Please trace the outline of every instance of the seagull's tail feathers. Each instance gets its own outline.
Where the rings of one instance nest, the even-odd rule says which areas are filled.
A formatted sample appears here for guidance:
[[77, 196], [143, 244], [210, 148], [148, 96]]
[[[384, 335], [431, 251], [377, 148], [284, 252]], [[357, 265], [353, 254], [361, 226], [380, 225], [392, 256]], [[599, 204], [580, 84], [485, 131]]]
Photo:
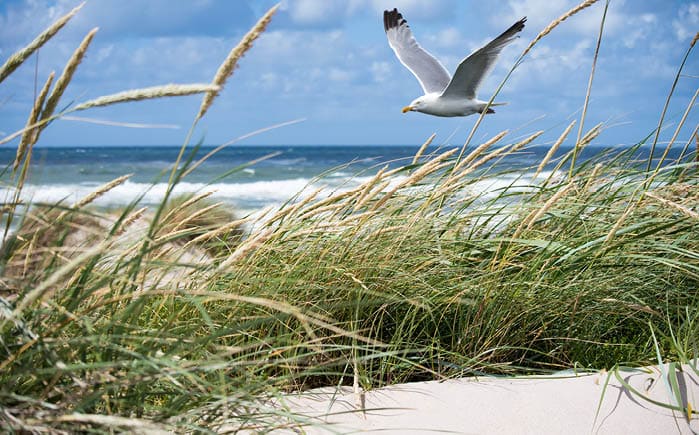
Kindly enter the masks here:
[[[478, 113], [483, 113], [483, 109], [487, 111], [484, 113], [489, 114], [495, 113], [495, 110], [492, 109], [493, 106], [503, 106], [509, 104], [506, 102], [493, 102], [495, 103], [491, 103], [488, 107], [486, 102], [485, 102], [479, 110]], [[487, 110], [486, 110], [486, 106], [487, 106]]]

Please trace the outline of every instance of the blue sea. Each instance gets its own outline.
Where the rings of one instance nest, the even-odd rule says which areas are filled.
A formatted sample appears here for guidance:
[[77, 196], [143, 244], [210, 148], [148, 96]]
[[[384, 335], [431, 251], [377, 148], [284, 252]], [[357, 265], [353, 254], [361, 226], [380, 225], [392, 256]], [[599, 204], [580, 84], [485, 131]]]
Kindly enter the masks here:
[[[386, 164], [393, 167], [410, 163], [419, 146], [240, 146], [236, 145], [221, 150], [181, 181], [177, 189], [177, 193], [214, 191], [213, 198], [228, 203], [243, 213], [260, 209], [270, 205], [281, 205], [308, 187], [326, 186], [329, 190], [352, 188], [366, 180]], [[97, 206], [116, 207], [126, 204], [142, 193], [144, 205], [159, 203], [165, 190], [169, 173], [180, 151], [179, 147], [161, 146], [123, 147], [94, 146], [90, 147], [43, 147], [34, 150], [30, 174], [23, 195], [23, 200], [35, 202], [75, 201], [90, 193], [97, 187], [122, 175], [133, 174], [132, 178], [95, 201]], [[501, 167], [517, 167], [523, 170], [536, 166], [549, 148], [536, 147], [518, 153], [502, 163]], [[0, 148], [0, 159], [7, 164], [14, 160], [15, 150], [10, 148]], [[214, 148], [201, 147], [194, 156], [194, 162]], [[598, 154], [602, 149], [589, 147], [583, 157]], [[428, 148], [426, 154], [444, 151], [453, 147]], [[6, 199], [12, 189], [6, 185], [1, 188]], [[266, 157], [254, 165], [248, 163]], [[7, 184], [7, 172], [1, 179]], [[185, 158], [193, 150], [188, 149]], [[559, 155], [567, 150], [561, 149]]]

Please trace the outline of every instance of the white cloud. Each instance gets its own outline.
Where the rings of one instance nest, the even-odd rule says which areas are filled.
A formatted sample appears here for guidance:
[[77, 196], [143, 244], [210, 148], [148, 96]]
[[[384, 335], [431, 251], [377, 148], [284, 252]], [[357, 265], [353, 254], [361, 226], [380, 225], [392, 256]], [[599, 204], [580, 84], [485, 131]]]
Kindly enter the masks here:
[[427, 35], [427, 41], [436, 46], [441, 47], [448, 48], [460, 46], [463, 47], [465, 43], [465, 39], [460, 30], [455, 27], [447, 27], [439, 31], [435, 34]]
[[[501, 18], [497, 18], [497, 24], [502, 25], [513, 21], [525, 16], [528, 18], [528, 26], [538, 32], [542, 30], [549, 24], [577, 5], [580, 1], [574, 0], [508, 0], [508, 5], [511, 11], [503, 22]], [[569, 18], [566, 22], [558, 27], [555, 32], [573, 33], [585, 35], [598, 34], [604, 6], [602, 1]], [[613, 34], [619, 31], [624, 21], [624, 17], [628, 17], [628, 11], [623, 11], [625, 0], [616, 0], [610, 4], [605, 21], [605, 34]]]
[[391, 74], [392, 69], [388, 62], [382, 61], [374, 61], [371, 65], [371, 70], [374, 82], [381, 83], [386, 82], [389, 78]]
[[683, 5], [678, 12], [678, 16], [672, 23], [675, 35], [679, 41], [684, 41], [693, 38], [699, 28], [699, 3], [694, 3], [694, 2], [687, 5]]
[[313, 0], [289, 0], [282, 4], [282, 10], [287, 10], [291, 18], [295, 23], [308, 25], [321, 23], [330, 20], [335, 20], [337, 16], [344, 17], [348, 11], [348, 5], [340, 2]]
[[281, 9], [287, 11], [292, 21], [297, 24], [304, 25], [333, 24], [328, 27], [342, 27], [344, 20], [357, 14], [369, 12], [373, 15], [380, 14], [383, 10], [396, 8], [409, 19], [416, 19], [427, 20], [442, 19], [452, 14], [455, 6], [455, 0], [433, 0], [429, 1], [419, 0], [351, 0], [347, 1], [331, 0], [285, 0], [282, 4]]

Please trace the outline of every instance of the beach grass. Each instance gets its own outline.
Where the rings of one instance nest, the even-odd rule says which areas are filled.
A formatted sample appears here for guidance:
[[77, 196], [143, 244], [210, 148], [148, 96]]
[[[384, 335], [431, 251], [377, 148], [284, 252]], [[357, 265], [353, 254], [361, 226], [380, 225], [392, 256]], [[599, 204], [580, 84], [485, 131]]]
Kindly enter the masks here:
[[[639, 158], [643, 143], [582, 159], [579, 152], [601, 132], [601, 125], [580, 131], [577, 140], [569, 138], [570, 124], [540, 166], [514, 170], [501, 164], [502, 158], [540, 144], [538, 131], [520, 139], [505, 132], [484, 143], [458, 149], [420, 148], [415, 159], [393, 169], [383, 168], [355, 189], [307, 191], [256, 219], [233, 215], [202, 195], [170, 198], [173, 189], [197, 164], [186, 140], [171, 173], [168, 191], [160, 206], [145, 210], [137, 199], [117, 212], [91, 209], [90, 201], [124, 181], [118, 178], [75, 204], [25, 204], [20, 197], [37, 135], [29, 135], [15, 172], [15, 193], [5, 201], [0, 300], [0, 426], [6, 431], [177, 431], [264, 430], [307, 423], [303, 417], [287, 412], [275, 399], [284, 393], [331, 385], [354, 385], [358, 391], [403, 382], [484, 374], [511, 375], [546, 373], [565, 369], [588, 370], [691, 361], [697, 357], [699, 260], [698, 172], [692, 134], [677, 161]], [[17, 137], [69, 112], [70, 108], [44, 118], [37, 113]], [[214, 87], [189, 87], [205, 94], [205, 107], [214, 103]], [[574, 146], [571, 152], [559, 152], [560, 143]], [[172, 95], [155, 92], [145, 98]], [[258, 26], [263, 30], [272, 12]]]

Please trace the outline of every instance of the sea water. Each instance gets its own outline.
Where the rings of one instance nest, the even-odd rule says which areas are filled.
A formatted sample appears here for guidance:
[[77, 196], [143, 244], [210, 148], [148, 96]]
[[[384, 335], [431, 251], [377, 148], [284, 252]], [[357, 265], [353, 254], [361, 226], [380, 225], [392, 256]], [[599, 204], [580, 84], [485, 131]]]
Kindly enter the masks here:
[[[325, 187], [328, 191], [350, 189], [367, 180], [386, 164], [392, 168], [409, 164], [419, 147], [415, 146], [313, 146], [309, 145], [287, 146], [244, 146], [234, 145], [217, 152], [178, 183], [175, 193], [201, 193], [213, 190], [213, 199], [225, 202], [243, 214], [272, 205], [278, 206], [320, 186]], [[124, 206], [139, 196], [141, 205], [152, 205], [160, 202], [167, 187], [168, 178], [180, 151], [179, 147], [166, 146], [118, 147], [94, 146], [90, 147], [41, 147], [34, 150], [29, 176], [21, 197], [24, 201], [51, 203], [62, 201], [69, 204], [87, 195], [101, 185], [125, 174], [133, 174], [129, 180], [99, 198], [94, 205], [105, 207]], [[500, 162], [498, 168], [531, 171], [548, 151], [547, 147], [535, 147], [515, 154]], [[195, 162], [214, 149], [210, 147], [187, 148], [179, 168], [187, 166], [189, 157]], [[13, 191], [11, 178], [7, 169], [1, 177], [0, 194], [7, 201], [11, 200]], [[9, 164], [15, 159], [15, 149], [0, 148], [0, 161]], [[602, 149], [590, 147], [584, 151], [583, 159], [598, 154]], [[453, 147], [429, 147], [425, 154], [435, 154]], [[505, 186], [518, 174], [516, 170], [501, 181]], [[556, 154], [561, 155], [569, 150], [562, 149]], [[249, 163], [260, 159], [264, 159], [254, 164]], [[643, 159], [642, 151], [638, 158]]]

